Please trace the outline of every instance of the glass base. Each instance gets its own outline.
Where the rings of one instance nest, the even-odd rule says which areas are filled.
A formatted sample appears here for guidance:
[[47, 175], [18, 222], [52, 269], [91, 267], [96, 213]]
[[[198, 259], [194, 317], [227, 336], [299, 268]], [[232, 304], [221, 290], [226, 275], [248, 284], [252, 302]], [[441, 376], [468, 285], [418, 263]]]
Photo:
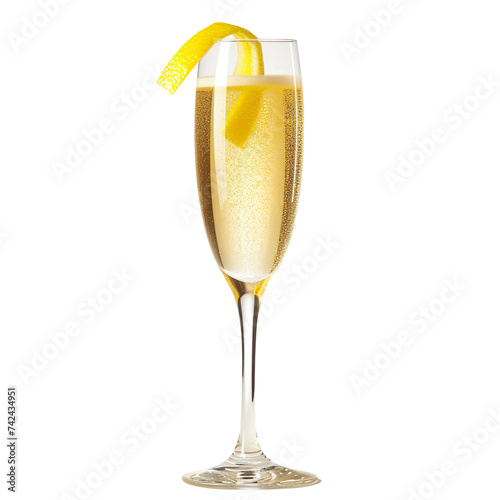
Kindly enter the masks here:
[[295, 470], [276, 464], [262, 454], [257, 458], [241, 458], [234, 455], [224, 462], [212, 468], [186, 474], [181, 478], [188, 484], [202, 487], [222, 489], [279, 489], [303, 487], [317, 484], [321, 482], [316, 475], [306, 472]]

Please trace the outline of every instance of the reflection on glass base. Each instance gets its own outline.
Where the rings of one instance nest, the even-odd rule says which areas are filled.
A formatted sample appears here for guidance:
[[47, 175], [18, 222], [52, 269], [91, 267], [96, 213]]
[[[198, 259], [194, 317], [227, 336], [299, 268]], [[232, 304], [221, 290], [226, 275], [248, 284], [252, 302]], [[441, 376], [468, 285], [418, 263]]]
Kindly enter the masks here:
[[233, 455], [226, 461], [215, 467], [205, 470], [194, 472], [184, 475], [182, 479], [188, 484], [203, 487], [223, 489], [279, 489], [303, 487], [317, 484], [321, 482], [316, 475], [306, 472], [290, 469], [274, 463], [262, 454], [259, 458], [246, 459], [237, 457]]

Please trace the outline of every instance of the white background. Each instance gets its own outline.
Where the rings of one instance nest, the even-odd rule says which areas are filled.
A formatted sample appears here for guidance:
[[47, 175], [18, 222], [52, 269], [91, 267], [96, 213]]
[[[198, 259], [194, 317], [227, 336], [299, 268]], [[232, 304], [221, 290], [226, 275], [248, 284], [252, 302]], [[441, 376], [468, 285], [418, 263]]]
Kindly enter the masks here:
[[[454, 499], [499, 498], [500, 433], [488, 415], [499, 410], [499, 255], [500, 86], [479, 102], [472, 97], [482, 78], [500, 82], [498, 8], [492, 0], [457, 1], [403, 0], [385, 27], [373, 23], [373, 14], [397, 4], [377, 0], [347, 1], [244, 0], [168, 1], [70, 0], [22, 41], [23, 26], [41, 11], [36, 0], [19, 0], [1, 5], [1, 32], [0, 323], [2, 339], [2, 415], [6, 410], [6, 388], [10, 383], [18, 386], [18, 499], [84, 498], [75, 491], [78, 481], [100, 482], [91, 463], [107, 461], [110, 454], [121, 453], [122, 461], [88, 498], [200, 498], [243, 500], [265, 498], [409, 499], [411, 488], [422, 498]], [[286, 465], [317, 473], [323, 482], [314, 488], [261, 493], [196, 489], [181, 482], [181, 474], [220, 463], [232, 450], [238, 433], [240, 369], [237, 316], [233, 298], [213, 260], [193, 198], [196, 194], [193, 145], [194, 73], [173, 97], [152, 81], [180, 45], [198, 30], [217, 20], [243, 25], [261, 37], [296, 38], [299, 42], [305, 95], [306, 137], [303, 187], [295, 233], [282, 267], [269, 286], [258, 346], [257, 411], [259, 434], [265, 453]], [[400, 155], [408, 158], [418, 140], [428, 139], [440, 127], [447, 138], [391, 191], [385, 173], [397, 171]], [[111, 130], [72, 171], [58, 179], [53, 163], [64, 162], [68, 147], [75, 147], [105, 119]], [[93, 318], [78, 313], [89, 297], [111, 298], [105, 289], [114, 272], [124, 271], [134, 278]], [[73, 320], [82, 330], [54, 355], [51, 338]], [[154, 425], [155, 398], [168, 398], [176, 408], [165, 422]], [[135, 451], [122, 440], [141, 423], [151, 432]], [[425, 482], [447, 460], [455, 470], [436, 488]], [[380, 344], [393, 342], [404, 331], [410, 341], [389, 359]], [[446, 304], [439, 299], [447, 279], [466, 288]], [[340, 244], [321, 262], [313, 256], [321, 238]], [[54, 359], [35, 363], [38, 368], [28, 376], [19, 374], [45, 349]], [[471, 110], [467, 119], [452, 119], [464, 99]], [[432, 323], [418, 315], [431, 304], [435, 312]], [[271, 302], [272, 290], [281, 291], [281, 305]], [[346, 57], [347, 45], [357, 42], [356, 52]], [[304, 276], [297, 281], [284, 280], [296, 271]], [[5, 472], [7, 447], [2, 446], [2, 467]], [[373, 361], [384, 368], [365, 369]]]

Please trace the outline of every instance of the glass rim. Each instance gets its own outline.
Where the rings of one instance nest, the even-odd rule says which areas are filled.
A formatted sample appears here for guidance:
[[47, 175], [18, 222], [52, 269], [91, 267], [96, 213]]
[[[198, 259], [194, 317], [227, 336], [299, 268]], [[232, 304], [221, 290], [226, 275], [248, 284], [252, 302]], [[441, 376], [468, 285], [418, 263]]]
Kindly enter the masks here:
[[225, 42], [264, 42], [262, 43], [269, 42], [279, 42], [290, 43], [297, 42], [297, 40], [295, 39], [283, 39], [261, 38], [248, 39], [236, 38], [223, 38], [225, 39], [218, 40], [217, 44], [218, 43]]

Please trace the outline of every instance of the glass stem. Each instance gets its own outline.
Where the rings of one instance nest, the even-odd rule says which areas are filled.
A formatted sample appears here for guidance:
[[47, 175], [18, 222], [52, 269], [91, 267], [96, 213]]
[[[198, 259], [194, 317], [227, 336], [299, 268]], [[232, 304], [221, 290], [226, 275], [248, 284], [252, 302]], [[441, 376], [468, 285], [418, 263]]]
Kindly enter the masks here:
[[256, 344], [257, 324], [260, 301], [259, 297], [252, 292], [242, 293], [238, 300], [238, 305], [241, 327], [242, 359], [242, 391], [241, 414], [241, 424], [239, 438], [235, 449], [233, 455], [239, 458], [252, 458], [262, 455], [262, 451], [257, 437], [255, 413], [255, 366]]

